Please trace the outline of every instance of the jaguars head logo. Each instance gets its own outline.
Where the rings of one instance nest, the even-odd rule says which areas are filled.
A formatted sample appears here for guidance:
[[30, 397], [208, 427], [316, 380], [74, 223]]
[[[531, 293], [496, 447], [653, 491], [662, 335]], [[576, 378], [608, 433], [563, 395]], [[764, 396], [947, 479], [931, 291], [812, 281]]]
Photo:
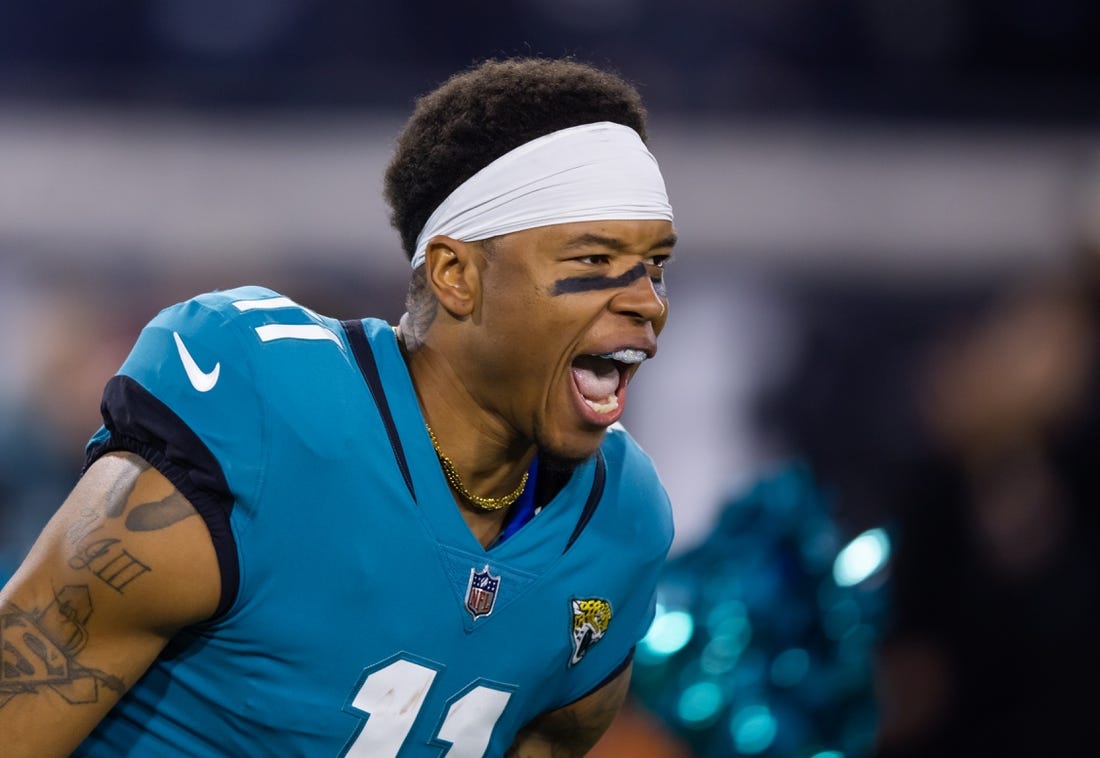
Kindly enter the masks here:
[[605, 635], [612, 617], [612, 609], [609, 601], [599, 598], [579, 599], [575, 598], [571, 600], [572, 616], [572, 654], [569, 662], [570, 666], [576, 665], [584, 656], [591, 646], [598, 642]]

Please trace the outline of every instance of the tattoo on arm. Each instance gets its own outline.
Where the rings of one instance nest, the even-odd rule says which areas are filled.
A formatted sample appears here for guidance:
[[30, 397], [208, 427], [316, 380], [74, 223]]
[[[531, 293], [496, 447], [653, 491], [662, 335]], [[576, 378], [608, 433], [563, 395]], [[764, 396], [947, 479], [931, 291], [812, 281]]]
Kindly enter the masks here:
[[120, 540], [113, 538], [103, 538], [84, 543], [78, 549], [78, 553], [67, 562], [71, 568], [79, 570], [87, 569], [109, 586], [121, 594], [126, 586], [142, 575], [152, 570], [150, 566], [141, 561], [120, 545]]
[[89, 505], [80, 507], [73, 522], [66, 529], [65, 538], [69, 543], [75, 545], [84, 540], [87, 536], [101, 527], [101, 515], [112, 519], [121, 516], [141, 474], [150, 468], [149, 464], [136, 455], [126, 454], [125, 458], [137, 467], [123, 476], [119, 476], [101, 496], [99, 508]]
[[[141, 503], [134, 506], [126, 516], [125, 525], [129, 531], [153, 531], [166, 528], [196, 513], [190, 503], [177, 491], [173, 490], [169, 495], [157, 501]], [[117, 518], [122, 515], [141, 475], [152, 468], [148, 462], [136, 455], [128, 454], [126, 458], [136, 464], [136, 469], [131, 476], [119, 479], [105, 496], [104, 514], [110, 518]]]
[[[76, 553], [69, 561], [69, 567], [78, 570], [88, 570], [117, 592], [122, 593], [127, 585], [153, 569], [150, 565], [134, 555], [116, 538], [88, 539], [103, 526], [98, 509], [84, 506], [78, 513], [75, 521], [66, 531], [66, 539], [76, 547]], [[160, 500], [135, 504], [127, 514], [126, 507], [141, 475], [152, 467], [147, 462], [135, 455], [127, 455], [128, 459], [135, 464], [135, 468], [125, 476], [120, 476], [102, 497], [102, 514], [111, 519], [121, 518], [125, 512], [125, 527], [132, 532], [153, 531], [166, 528], [197, 513], [188, 501], [179, 493], [174, 491]]]
[[87, 623], [92, 614], [91, 596], [87, 585], [68, 585], [55, 592], [52, 602], [45, 609], [25, 611], [11, 604], [0, 607], [0, 708], [16, 697], [52, 690], [70, 704], [75, 705], [98, 702], [101, 685], [120, 694], [126, 689], [122, 680], [105, 672], [80, 665], [76, 657], [88, 641]]
[[196, 514], [195, 510], [187, 500], [177, 492], [173, 491], [170, 495], [156, 502], [144, 503], [135, 506], [126, 517], [125, 524], [129, 531], [152, 531], [162, 529], [172, 525], [183, 519]]
[[[99, 702], [103, 687], [121, 695], [127, 687], [122, 679], [103, 671], [81, 665], [78, 655], [88, 642], [88, 622], [92, 615], [92, 597], [87, 584], [71, 584], [55, 591], [48, 607], [25, 610], [13, 604], [0, 605], [0, 709], [14, 698], [52, 691], [72, 705]], [[118, 537], [96, 536], [106, 520], [125, 517], [125, 528], [131, 532], [145, 532], [166, 528], [196, 513], [188, 501], [176, 491], [161, 499], [128, 506], [140, 477], [152, 467], [138, 456], [130, 454], [125, 457], [135, 465], [111, 483], [97, 504], [79, 507], [64, 533], [64, 540], [74, 548], [67, 565], [74, 570], [87, 571], [120, 594], [133, 582], [152, 570], [151, 566], [131, 553]]]
[[116, 518], [122, 515], [129, 497], [133, 491], [140, 476], [151, 467], [145, 460], [136, 455], [126, 453], [125, 458], [136, 467], [125, 476], [120, 476], [110, 487], [103, 497], [105, 515], [110, 518]]

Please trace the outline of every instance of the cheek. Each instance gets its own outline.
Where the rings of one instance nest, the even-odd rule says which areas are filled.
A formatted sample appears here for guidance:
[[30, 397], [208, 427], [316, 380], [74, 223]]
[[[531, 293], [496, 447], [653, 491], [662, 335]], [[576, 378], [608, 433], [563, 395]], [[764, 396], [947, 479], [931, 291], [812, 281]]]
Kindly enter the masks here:
[[506, 332], [502, 332], [502, 338], [509, 341], [507, 345], [501, 345], [501, 353], [508, 356], [509, 365], [503, 369], [511, 376], [510, 383], [516, 389], [523, 385], [529, 392], [541, 395], [560, 383], [563, 378], [569, 376], [568, 365], [576, 340], [577, 324], [565, 317], [561, 310], [542, 302], [525, 311], [517, 311]]
[[483, 323], [479, 325], [485, 339], [486, 351], [480, 358], [487, 364], [492, 364], [500, 374], [513, 384], [527, 373], [546, 362], [554, 332], [559, 330], [544, 303], [531, 296], [521, 294], [508, 300], [498, 301], [496, 307], [486, 309]]
[[[549, 290], [550, 280], [540, 283], [540, 277], [517, 274], [513, 276], [500, 276], [484, 299], [484, 328], [498, 354], [484, 357], [491, 360], [512, 377], [512, 382], [521, 381], [529, 385], [545, 386], [556, 378], [549, 374], [559, 374], [589, 323], [585, 315], [598, 308], [592, 300], [598, 299], [592, 294], [552, 295]], [[500, 365], [510, 360], [511, 366]]]
[[487, 315], [491, 314], [492, 323], [488, 325], [501, 332], [519, 336], [525, 342], [531, 342], [551, 340], [556, 336], [560, 338], [570, 322], [570, 312], [569, 303], [563, 302], [564, 298], [555, 297], [532, 287], [524, 289], [518, 288], [497, 301], [496, 307], [491, 310], [487, 309]]

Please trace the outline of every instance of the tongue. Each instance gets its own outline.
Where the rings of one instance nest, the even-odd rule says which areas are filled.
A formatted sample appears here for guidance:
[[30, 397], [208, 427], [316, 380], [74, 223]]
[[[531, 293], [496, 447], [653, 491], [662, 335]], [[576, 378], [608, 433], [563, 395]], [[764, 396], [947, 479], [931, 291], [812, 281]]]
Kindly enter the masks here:
[[586, 356], [576, 359], [573, 368], [573, 375], [576, 383], [581, 393], [586, 399], [594, 401], [604, 401], [613, 396], [618, 387], [620, 378], [618, 369], [612, 361]]

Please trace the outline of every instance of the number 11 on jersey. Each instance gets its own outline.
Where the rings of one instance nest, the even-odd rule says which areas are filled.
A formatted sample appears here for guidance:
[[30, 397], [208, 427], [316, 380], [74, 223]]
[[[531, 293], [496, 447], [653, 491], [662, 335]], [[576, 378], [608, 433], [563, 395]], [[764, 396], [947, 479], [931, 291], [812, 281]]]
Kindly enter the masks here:
[[[396, 758], [422, 709], [438, 673], [445, 666], [428, 660], [401, 654], [366, 669], [346, 710], [366, 719], [360, 730], [349, 742], [342, 755], [354, 758]], [[440, 722], [429, 744], [451, 743], [446, 758], [480, 758], [484, 755], [497, 722], [507, 706], [514, 687], [478, 679], [448, 700]]]

